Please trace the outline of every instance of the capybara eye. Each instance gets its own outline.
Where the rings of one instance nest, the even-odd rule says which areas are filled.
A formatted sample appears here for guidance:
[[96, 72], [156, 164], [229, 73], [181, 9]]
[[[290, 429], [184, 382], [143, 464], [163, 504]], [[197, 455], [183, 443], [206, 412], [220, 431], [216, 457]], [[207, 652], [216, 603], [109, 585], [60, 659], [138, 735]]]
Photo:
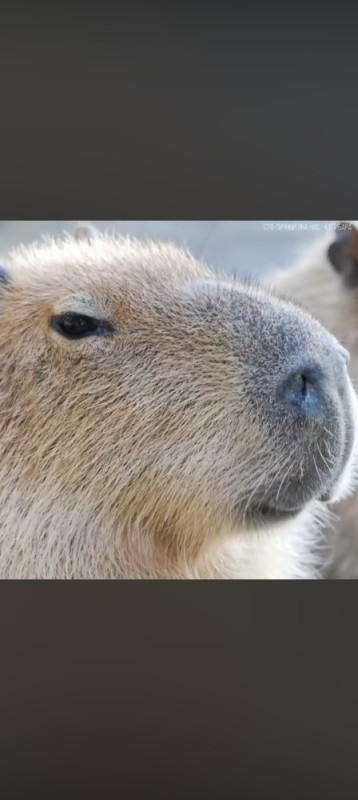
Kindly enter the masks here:
[[69, 339], [77, 339], [92, 336], [101, 336], [110, 334], [113, 329], [109, 323], [103, 320], [99, 320], [88, 316], [75, 313], [66, 313], [52, 318], [51, 322], [51, 326], [56, 332]]

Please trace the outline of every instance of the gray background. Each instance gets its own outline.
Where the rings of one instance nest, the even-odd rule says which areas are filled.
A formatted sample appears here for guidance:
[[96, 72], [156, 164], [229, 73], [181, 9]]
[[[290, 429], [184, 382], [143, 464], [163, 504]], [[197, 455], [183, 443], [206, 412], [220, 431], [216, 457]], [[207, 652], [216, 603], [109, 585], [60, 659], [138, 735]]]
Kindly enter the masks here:
[[[282, 223], [266, 221], [245, 222], [229, 221], [93, 221], [100, 229], [111, 228], [123, 234], [160, 239], [169, 239], [179, 244], [186, 245], [196, 256], [201, 257], [213, 266], [225, 273], [254, 278], [277, 267], [283, 267], [291, 263], [303, 247], [326, 232], [327, 226], [334, 226], [332, 222], [295, 221]], [[73, 231], [74, 221], [2, 221], [0, 225], [0, 251], [3, 253], [20, 242], [28, 243], [44, 234], [60, 234], [62, 230]], [[284, 224], [292, 229], [284, 229]]]

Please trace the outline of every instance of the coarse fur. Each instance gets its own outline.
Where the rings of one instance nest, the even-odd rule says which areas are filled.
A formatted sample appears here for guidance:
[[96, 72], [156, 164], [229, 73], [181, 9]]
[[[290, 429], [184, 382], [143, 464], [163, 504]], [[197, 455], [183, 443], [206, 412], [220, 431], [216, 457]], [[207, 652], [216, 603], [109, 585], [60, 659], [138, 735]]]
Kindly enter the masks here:
[[[358, 385], [358, 222], [349, 222], [338, 225], [336, 231], [330, 230], [314, 244], [304, 249], [295, 263], [289, 268], [270, 276], [270, 286], [274, 285], [287, 297], [303, 306], [334, 334], [350, 353], [349, 373], [354, 387], [357, 392]], [[332, 508], [334, 515], [325, 533], [328, 544], [327, 552], [330, 556], [324, 570], [325, 578], [358, 579], [358, 491]]]
[[[0, 578], [56, 579], [141, 578], [302, 578], [318, 576], [320, 530], [329, 512], [319, 497], [334, 473], [334, 495], [349, 492], [358, 443], [355, 402], [336, 340], [306, 313], [262, 290], [222, 280], [187, 253], [171, 245], [82, 233], [45, 241], [11, 251], [0, 285], [0, 437], [2, 456], [0, 468]], [[332, 430], [297, 417], [278, 402], [277, 387], [302, 353], [306, 359], [319, 358], [332, 371]], [[108, 335], [92, 336], [74, 341], [62, 337], [51, 322], [69, 312], [109, 322]], [[345, 427], [343, 411], [348, 409], [355, 424], [355, 444], [343, 466]], [[261, 520], [261, 505], [268, 496], [273, 516]], [[338, 395], [346, 397], [344, 410]], [[296, 510], [285, 513], [291, 502]]]

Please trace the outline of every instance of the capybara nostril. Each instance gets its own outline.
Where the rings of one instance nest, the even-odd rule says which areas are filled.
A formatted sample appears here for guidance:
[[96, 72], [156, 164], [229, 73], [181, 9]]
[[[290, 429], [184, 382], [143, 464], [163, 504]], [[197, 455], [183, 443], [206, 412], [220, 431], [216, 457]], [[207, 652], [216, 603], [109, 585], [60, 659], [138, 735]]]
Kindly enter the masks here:
[[293, 371], [286, 379], [281, 387], [281, 395], [287, 408], [308, 418], [319, 419], [325, 413], [326, 403], [326, 395], [325, 382], [322, 370], [318, 367], [303, 367], [302, 369]]

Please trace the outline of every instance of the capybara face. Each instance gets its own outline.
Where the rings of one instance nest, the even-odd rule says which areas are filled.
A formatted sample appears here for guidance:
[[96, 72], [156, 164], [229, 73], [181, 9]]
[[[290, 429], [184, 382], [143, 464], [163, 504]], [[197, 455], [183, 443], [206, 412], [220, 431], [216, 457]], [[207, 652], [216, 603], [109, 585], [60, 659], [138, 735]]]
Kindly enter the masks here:
[[3, 460], [18, 487], [39, 497], [50, 496], [63, 503], [64, 515], [71, 508], [88, 508], [128, 530], [140, 530], [170, 542], [191, 532], [200, 540], [227, 527], [260, 528], [294, 515], [313, 499], [329, 500], [346, 489], [351, 472], [356, 432], [356, 402], [347, 374], [347, 353], [336, 340], [305, 312], [255, 288], [220, 280], [188, 255], [170, 246], [100, 237], [92, 242], [76, 242], [71, 239], [16, 251], [3, 273], [0, 294], [1, 329], [0, 432]]

